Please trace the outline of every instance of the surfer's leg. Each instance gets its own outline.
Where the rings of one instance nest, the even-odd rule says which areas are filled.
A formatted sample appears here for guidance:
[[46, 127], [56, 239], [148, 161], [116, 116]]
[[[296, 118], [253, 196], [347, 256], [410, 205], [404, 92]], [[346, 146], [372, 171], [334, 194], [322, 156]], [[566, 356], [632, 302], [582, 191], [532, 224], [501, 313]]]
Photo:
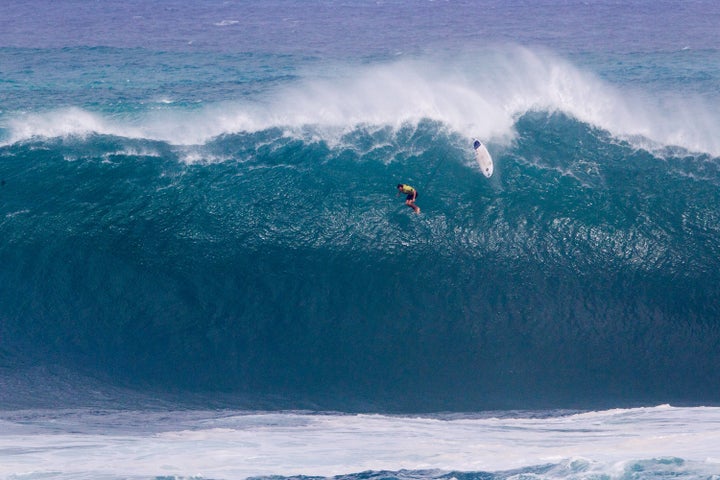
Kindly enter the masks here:
[[415, 205], [414, 204], [412, 200], [406, 200], [406, 205], [413, 209], [415, 213], [420, 213], [420, 208]]

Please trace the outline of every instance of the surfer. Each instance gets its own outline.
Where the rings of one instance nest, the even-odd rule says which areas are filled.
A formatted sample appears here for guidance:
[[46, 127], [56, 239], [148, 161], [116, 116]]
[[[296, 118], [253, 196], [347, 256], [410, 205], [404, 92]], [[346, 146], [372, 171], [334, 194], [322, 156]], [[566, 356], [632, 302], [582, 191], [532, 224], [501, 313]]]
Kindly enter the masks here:
[[414, 203], [417, 198], [418, 194], [417, 190], [412, 187], [408, 185], [402, 184], [398, 184], [397, 187], [398, 191], [398, 195], [402, 194], [406, 194], [406, 199], [405, 204], [414, 210], [416, 214], [420, 214], [420, 208], [414, 204]]

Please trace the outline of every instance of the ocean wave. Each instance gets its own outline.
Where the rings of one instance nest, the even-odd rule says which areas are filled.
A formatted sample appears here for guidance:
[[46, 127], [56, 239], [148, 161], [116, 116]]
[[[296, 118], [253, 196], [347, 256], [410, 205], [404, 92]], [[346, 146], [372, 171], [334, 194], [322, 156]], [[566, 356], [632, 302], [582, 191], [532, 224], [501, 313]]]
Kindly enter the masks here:
[[[8, 362], [54, 363], [117, 381], [173, 390], [223, 390], [249, 396], [280, 395], [293, 409], [306, 404], [347, 410], [371, 403], [377, 410], [406, 411], [625, 405], [635, 402], [704, 401], [716, 398], [718, 328], [718, 276], [720, 217], [716, 212], [720, 174], [717, 160], [702, 154], [658, 157], [566, 115], [533, 112], [516, 119], [517, 138], [510, 145], [488, 144], [496, 160], [496, 173], [487, 180], [474, 163], [469, 141], [439, 122], [425, 121], [396, 128], [356, 128], [332, 144], [318, 137], [296, 138], [282, 128], [222, 135], [202, 145], [178, 146], [159, 141], [102, 135], [21, 142], [0, 148], [3, 244], [0, 248], [3, 354]], [[414, 215], [394, 193], [399, 181], [418, 187], [422, 215]]]

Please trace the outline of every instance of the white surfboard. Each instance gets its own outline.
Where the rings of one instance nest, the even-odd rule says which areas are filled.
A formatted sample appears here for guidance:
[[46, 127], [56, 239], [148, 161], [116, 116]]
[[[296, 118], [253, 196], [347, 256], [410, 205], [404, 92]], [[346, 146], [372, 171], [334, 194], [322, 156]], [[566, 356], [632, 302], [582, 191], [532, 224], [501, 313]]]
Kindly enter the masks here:
[[473, 145], [475, 152], [475, 158], [479, 165], [483, 174], [489, 179], [492, 175], [494, 170], [494, 166], [492, 158], [490, 154], [487, 149], [483, 143], [476, 139]]

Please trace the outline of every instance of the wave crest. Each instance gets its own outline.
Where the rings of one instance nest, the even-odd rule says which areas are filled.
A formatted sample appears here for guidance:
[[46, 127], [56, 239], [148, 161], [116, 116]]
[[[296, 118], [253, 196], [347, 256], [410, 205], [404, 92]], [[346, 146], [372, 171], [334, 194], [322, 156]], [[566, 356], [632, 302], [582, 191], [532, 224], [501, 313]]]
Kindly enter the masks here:
[[506, 47], [459, 55], [455, 58], [428, 57], [365, 65], [338, 65], [306, 72], [303, 77], [252, 97], [233, 99], [196, 108], [169, 105], [130, 115], [98, 113], [79, 107], [64, 108], [41, 113], [11, 114], [6, 120], [6, 143], [15, 143], [35, 137], [55, 137], [96, 133], [164, 141], [176, 145], [203, 144], [220, 135], [241, 132], [256, 132], [273, 128], [282, 128], [295, 135], [314, 135], [332, 142], [361, 125], [398, 127], [404, 124], [416, 124], [425, 119], [441, 122], [454, 132], [469, 138], [475, 136], [505, 144], [516, 137], [516, 120], [529, 111], [562, 112], [581, 121], [606, 130], [641, 147], [679, 146], [692, 151], [720, 155], [720, 141], [715, 133], [720, 129], [719, 109], [700, 98], [652, 95], [632, 88], [615, 86], [549, 52], [517, 47]]

